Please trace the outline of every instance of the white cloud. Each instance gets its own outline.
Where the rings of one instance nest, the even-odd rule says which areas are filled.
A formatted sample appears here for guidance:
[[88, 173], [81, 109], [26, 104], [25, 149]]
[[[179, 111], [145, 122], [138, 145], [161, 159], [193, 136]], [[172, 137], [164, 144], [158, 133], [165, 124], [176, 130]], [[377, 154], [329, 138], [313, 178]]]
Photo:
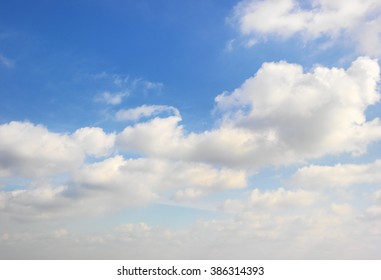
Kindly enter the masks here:
[[265, 211], [266, 214], [269, 211], [276, 211], [280, 210], [283, 214], [290, 211], [304, 209], [303, 211], [306, 212], [308, 207], [313, 206], [318, 201], [322, 199], [321, 194], [313, 192], [305, 191], [301, 189], [297, 190], [286, 190], [282, 188], [278, 188], [278, 189], [266, 191], [262, 191], [258, 189], [254, 189], [249, 195], [246, 201], [231, 199], [226, 200], [222, 205], [221, 209], [228, 212], [235, 212], [239, 213], [243, 211], [253, 210], [258, 211]]
[[373, 199], [378, 203], [381, 205], [381, 189], [379, 189], [379, 190], [373, 193]]
[[375, 205], [366, 209], [366, 210], [363, 217], [367, 218], [368, 219], [381, 219], [381, 206], [377, 205]]
[[[121, 224], [114, 229], [98, 233], [84, 234], [73, 233], [61, 228], [51, 231], [35, 230], [30, 233], [8, 232], [8, 238], [0, 243], [0, 257], [30, 259], [42, 258], [97, 259], [380, 259], [380, 249], [374, 245], [380, 243], [380, 224], [378, 220], [354, 219], [352, 215], [348, 215], [349, 207], [336, 205], [331, 208], [319, 208], [307, 213], [291, 214], [275, 212], [258, 213], [254, 210], [238, 214], [232, 218], [221, 220], [203, 220], [186, 229], [175, 230], [152, 225], [145, 223], [135, 223]], [[38, 250], [32, 250], [40, 244], [46, 244]]]
[[347, 40], [357, 45], [358, 51], [363, 54], [374, 55], [380, 56], [381, 30], [378, 26], [381, 20], [381, 3], [377, 0], [362, 0], [340, 1], [318, 0], [311, 1], [283, 0], [244, 0], [237, 4], [234, 9], [234, 13], [231, 19], [238, 27], [239, 31], [251, 41], [256, 40], [262, 40], [268, 37], [275, 37], [287, 39], [295, 35], [300, 35], [306, 40], [313, 40], [321, 38], [325, 38], [332, 41]]
[[115, 134], [106, 134], [101, 128], [91, 127], [80, 128], [80, 129], [76, 130], [72, 136], [75, 140], [82, 148], [87, 154], [97, 156], [106, 156], [110, 154], [114, 147], [115, 138]]
[[163, 191], [187, 189], [191, 187], [206, 192], [211, 192], [226, 189], [238, 189], [246, 187], [246, 173], [240, 170], [222, 169], [217, 169], [205, 164], [173, 161], [158, 159], [144, 159], [146, 158], [124, 160], [121, 156], [117, 156], [105, 160], [101, 162], [88, 165], [76, 172], [73, 181], [79, 187], [78, 192], [93, 190], [111, 191], [116, 190], [120, 191], [120, 197], [127, 206], [129, 200], [133, 205], [139, 201], [149, 200], [160, 197]]
[[245, 171], [228, 169], [224, 168], [219, 169], [205, 164], [144, 158], [127, 160], [120, 156], [115, 156], [99, 162], [84, 165], [76, 170], [72, 170], [65, 182], [59, 185], [47, 182], [50, 180], [41, 178], [26, 185], [22, 189], [0, 192], [0, 220], [8, 217], [12, 220], [27, 221], [48, 220], [66, 217], [91, 217], [101, 215], [128, 207], [141, 207], [154, 202], [168, 202], [172, 200], [179, 202], [189, 200], [191, 194], [199, 194], [205, 195], [232, 189], [241, 189], [247, 187], [247, 175]]
[[0, 175], [5, 177], [14, 176], [34, 177], [34, 178], [57, 175], [58, 174], [72, 171], [81, 166], [87, 155], [100, 156], [105, 156], [110, 154], [114, 150], [115, 134], [107, 134], [100, 128], [90, 127], [86, 127], [79, 129], [72, 134], [56, 133], [51, 132], [43, 126], [34, 124], [27, 122], [12, 122], [0, 125]]
[[174, 200], [180, 202], [198, 199], [202, 197], [204, 194], [201, 190], [192, 188], [185, 188], [187, 189], [177, 191], [174, 196]]
[[353, 213], [354, 210], [350, 204], [346, 203], [341, 204], [333, 203], [331, 206], [331, 210], [336, 214], [342, 216], [348, 216], [350, 217]]
[[379, 77], [379, 67], [377, 62], [365, 57], [355, 60], [348, 69], [317, 67], [310, 72], [305, 73], [301, 66], [284, 62], [274, 63], [265, 63], [254, 76], [246, 80], [242, 86], [229, 93], [224, 93], [216, 97], [216, 111], [223, 115], [219, 127], [212, 130], [199, 133], [187, 133], [180, 124], [181, 118], [177, 116], [155, 119], [128, 127], [117, 136], [118, 147], [127, 151], [140, 153], [144, 155], [184, 160], [198, 161], [233, 166], [243, 166], [254, 168], [270, 164], [282, 165], [311, 158], [317, 158], [328, 154], [351, 153], [355, 155], [365, 152], [368, 144], [381, 139], [381, 126], [380, 119], [366, 120], [365, 111], [369, 106], [377, 103], [380, 98], [377, 88]]
[[117, 120], [122, 121], [136, 121], [141, 119], [159, 115], [163, 113], [167, 113], [172, 114], [176, 116], [180, 116], [180, 115], [179, 111], [175, 108], [171, 106], [159, 105], [143, 105], [132, 109], [124, 110], [119, 110], [116, 114], [115, 116]]
[[381, 184], [381, 161], [378, 160], [368, 164], [337, 164], [333, 166], [326, 166], [312, 165], [300, 168], [292, 177], [290, 180], [290, 184], [305, 188], [316, 188], [339, 187], [347, 187], [352, 185], [375, 184]]
[[216, 97], [217, 108], [225, 114], [225, 122], [232, 125], [245, 128], [260, 134], [272, 133], [274, 140], [278, 142], [278, 148], [287, 150], [298, 155], [311, 156], [320, 156], [325, 154], [345, 152], [360, 153], [365, 151], [367, 144], [381, 138], [379, 119], [366, 121], [365, 112], [367, 107], [379, 101], [380, 96], [377, 90], [377, 83], [379, 79], [379, 67], [376, 61], [365, 58], [358, 58], [347, 70], [335, 68], [316, 67], [311, 73], [304, 73], [301, 66], [283, 62], [277, 63], [265, 63], [255, 76], [246, 80], [244, 84], [230, 94], [225, 93]]
[[250, 203], [254, 206], [258, 205], [264, 207], [286, 207], [300, 206], [304, 207], [309, 206], [315, 202], [317, 195], [313, 193], [301, 190], [293, 191], [287, 191], [282, 188], [273, 191], [269, 191], [262, 193], [260, 190], [256, 189], [251, 193], [250, 198]]
[[64, 194], [68, 187], [62, 185], [54, 187], [45, 183], [40, 183], [37, 185], [32, 185], [25, 189], [5, 192], [0, 192], [0, 210], [1, 208], [0, 220], [5, 221], [7, 218], [13, 221], [23, 222], [28, 221], [50, 220], [59, 216], [66, 216], [63, 214], [56, 214], [67, 209], [70, 204], [70, 200], [65, 197]]
[[40, 125], [36, 125], [26, 122], [11, 122], [7, 124], [0, 125], [0, 176], [21, 176], [36, 177], [47, 176], [63, 172], [74, 169], [80, 165], [84, 159], [84, 153], [74, 140], [69, 135], [53, 133], [49, 131], [44, 127]]
[[364, 212], [361, 216], [361, 218], [364, 218], [368, 220], [380, 220], [381, 222], [381, 188], [370, 195], [370, 199], [374, 202], [374, 204], [369, 206]]

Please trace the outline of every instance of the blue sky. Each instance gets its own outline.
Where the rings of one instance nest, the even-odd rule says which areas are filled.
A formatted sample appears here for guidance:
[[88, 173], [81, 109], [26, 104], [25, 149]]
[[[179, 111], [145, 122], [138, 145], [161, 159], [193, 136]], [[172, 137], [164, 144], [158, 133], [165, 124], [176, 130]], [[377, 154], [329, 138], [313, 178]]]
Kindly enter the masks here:
[[[381, 136], [379, 79], [380, 75], [378, 59], [381, 55], [381, 3], [377, 0], [336, 2], [283, 0], [203, 1], [146, 0], [142, 1], [20, 1], [0, 1], [0, 258], [101, 258], [284, 258], [380, 258], [380, 253], [375, 250], [381, 232], [380, 145]], [[241, 250], [248, 246], [256, 250]]]

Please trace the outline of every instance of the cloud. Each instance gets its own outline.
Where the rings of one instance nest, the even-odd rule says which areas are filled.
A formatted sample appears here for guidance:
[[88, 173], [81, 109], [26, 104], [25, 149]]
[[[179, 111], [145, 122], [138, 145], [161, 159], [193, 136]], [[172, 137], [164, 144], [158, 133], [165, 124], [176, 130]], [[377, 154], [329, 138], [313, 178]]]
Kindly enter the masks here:
[[266, 191], [262, 191], [258, 189], [254, 189], [249, 195], [247, 200], [245, 201], [229, 199], [224, 202], [221, 209], [228, 212], [235, 212], [239, 213], [245, 211], [264, 211], [265, 213], [269, 211], [280, 211], [284, 213], [298, 209], [299, 211], [302, 207], [306, 212], [308, 207], [313, 206], [317, 201], [321, 200], [321, 195], [318, 193], [306, 191], [301, 189], [297, 190], [286, 190], [283, 188], [278, 188], [278, 189]]
[[176, 116], [180, 116], [180, 115], [179, 111], [175, 108], [171, 106], [159, 105], [143, 105], [132, 109], [124, 110], [119, 110], [116, 114], [115, 116], [117, 120], [122, 121], [136, 121], [145, 118], [159, 115], [163, 113], [167, 113], [172, 114]]
[[164, 86], [164, 84], [159, 82], [153, 82], [145, 80], [142, 81], [143, 89], [147, 91], [150, 90], [161, 90]]
[[[125, 207], [137, 205], [142, 205], [147, 202], [158, 201], [167, 201], [175, 196], [178, 197], [179, 193], [189, 194], [189, 188], [191, 188], [197, 193], [202, 192], [204, 195], [224, 190], [233, 189], [241, 189], [247, 186], [247, 176], [246, 172], [241, 170], [219, 169], [200, 163], [191, 163], [158, 159], [147, 159], [143, 158], [126, 160], [120, 156], [116, 156], [100, 162], [88, 165], [74, 173], [72, 183], [75, 186], [68, 194], [73, 197], [86, 197], [98, 193], [103, 195], [98, 197], [104, 201], [103, 205], [112, 208], [119, 204]], [[111, 195], [110, 200], [106, 196]], [[104, 202], [109, 200], [109, 204]]]
[[240, 88], [234, 90], [231, 94], [225, 93], [216, 97], [217, 109], [224, 113], [224, 120], [227, 124], [248, 129], [261, 135], [272, 133], [275, 142], [298, 155], [311, 156], [320, 156], [325, 154], [345, 152], [358, 153], [364, 152], [368, 143], [380, 139], [380, 129], [379, 118], [366, 122], [365, 111], [367, 107], [378, 102], [380, 97], [376, 87], [379, 80], [379, 67], [376, 61], [364, 57], [356, 59], [347, 70], [335, 68], [316, 67], [311, 73], [304, 73], [301, 66], [284, 62], [274, 63], [265, 63], [256, 75], [246, 80]]
[[367, 120], [365, 114], [366, 109], [380, 100], [377, 86], [380, 71], [377, 61], [364, 57], [359, 57], [348, 69], [317, 67], [310, 72], [304, 72], [302, 66], [284, 62], [266, 63], [259, 69], [256, 75], [246, 80], [241, 86], [230, 93], [226, 92], [216, 97], [216, 106], [215, 111], [221, 114], [220, 125], [214, 129], [198, 133], [187, 133], [182, 126], [180, 116], [173, 116], [165, 118], [157, 118], [131, 126], [126, 127], [117, 137], [117, 145], [123, 150], [151, 156], [183, 160], [198, 161], [223, 165], [255, 168], [271, 164], [282, 165], [301, 161], [310, 158], [317, 158], [331, 154], [349, 153], [356, 155], [364, 153], [370, 143], [381, 139], [381, 125], [379, 119]]
[[128, 97], [129, 96], [129, 92], [120, 92], [112, 93], [108, 91], [106, 91], [96, 97], [94, 101], [103, 102], [109, 105], [117, 105], [121, 103], [124, 97]]
[[[380, 253], [377, 245], [380, 241], [380, 220], [355, 219], [347, 212], [353, 210], [344, 205], [332, 205], [332, 207], [319, 207], [311, 211], [299, 213], [283, 213], [270, 211], [266, 213], [249, 210], [226, 219], [220, 220], [202, 220], [195, 223], [190, 228], [175, 230], [145, 223], [132, 223], [120, 224], [112, 230], [104, 230], [88, 234], [72, 233], [61, 227], [50, 231], [35, 230], [28, 232], [7, 232], [7, 239], [0, 242], [0, 258], [32, 259], [45, 258], [54, 259], [58, 258], [95, 259], [379, 259]], [[46, 244], [38, 250], [32, 250], [40, 244]]]
[[11, 176], [34, 177], [34, 178], [57, 175], [61, 173], [69, 172], [79, 168], [88, 155], [99, 157], [108, 155], [114, 150], [115, 134], [107, 134], [100, 128], [90, 127], [86, 127], [79, 129], [72, 134], [58, 133], [51, 132], [42, 125], [36, 125], [29, 122], [14, 122], [0, 125], [0, 175], [7, 177]]
[[33, 184], [28, 188], [19, 190], [0, 192], [0, 210], [1, 208], [0, 221], [9, 220], [19, 222], [34, 222], [44, 220], [48, 220], [59, 217], [66, 216], [61, 213], [70, 207], [70, 200], [63, 195], [67, 188], [66, 186], [62, 185], [54, 187], [46, 183], [39, 182], [37, 185]]
[[0, 176], [16, 176], [39, 177], [47, 176], [75, 169], [81, 164], [84, 159], [85, 155], [81, 148], [77, 144], [69, 135], [49, 132], [45, 127], [27, 122], [11, 122], [7, 124], [0, 125]]
[[0, 64], [2, 64], [6, 67], [9, 68], [13, 68], [14, 66], [14, 62], [10, 59], [6, 57], [2, 54], [0, 52]]
[[290, 180], [290, 184], [305, 188], [316, 188], [339, 187], [346, 187], [354, 185], [375, 184], [381, 183], [381, 160], [376, 161], [368, 164], [337, 164], [333, 166], [326, 166], [312, 165], [298, 169], [297, 171]]
[[263, 207], [283, 207], [302, 206], [306, 207], [314, 203], [316, 194], [315, 194], [301, 190], [295, 191], [287, 191], [281, 188], [274, 191], [270, 191], [262, 193], [259, 189], [253, 190], [250, 196], [250, 203], [254, 206], [259, 205]]
[[358, 51], [363, 54], [380, 56], [381, 36], [381, 29], [379, 28], [381, 20], [381, 5], [379, 1], [375, 0], [332, 1], [326, 0], [307, 1], [285, 0], [245, 0], [238, 3], [234, 8], [233, 16], [230, 19], [238, 28], [241, 34], [247, 37], [249, 41], [259, 41], [264, 40], [269, 37], [273, 37], [283, 39], [288, 39], [295, 35], [301, 36], [305, 40], [310, 41], [323, 38], [325, 41], [338, 42], [345, 40], [349, 41], [357, 46]]
[[174, 200], [179, 202], [190, 201], [195, 200], [200, 198], [204, 195], [203, 191], [197, 189], [191, 188], [185, 188], [187, 189], [177, 191], [174, 196]]
[[193, 188], [193, 193], [205, 196], [226, 190], [241, 189], [247, 187], [247, 175], [245, 171], [222, 168], [219, 169], [205, 164], [144, 158], [136, 159], [125, 159], [119, 155], [98, 162], [85, 164], [75, 170], [71, 170], [66, 179], [62, 179], [60, 184], [55, 183], [51, 178], [39, 178], [26, 184], [23, 189], [0, 191], [0, 220], [8, 217], [12, 220], [27, 221], [48, 220], [66, 217], [89, 217], [98, 216], [128, 207], [142, 207], [150, 203], [175, 201], [179, 202], [189, 200], [190, 194], [189, 190]]
[[115, 74], [102, 72], [91, 76], [92, 82], [95, 83], [97, 88], [102, 88], [101, 92], [94, 97], [94, 101], [98, 102], [102, 102], [111, 105], [117, 105], [122, 103], [123, 99], [132, 95], [141, 94], [146, 94], [152, 92], [160, 92], [164, 86], [164, 83], [150, 81], [146, 79], [140, 78], [132, 78], [126, 75]]
[[80, 129], [76, 130], [72, 136], [75, 140], [82, 148], [86, 154], [91, 155], [97, 156], [97, 157], [109, 155], [112, 151], [114, 147], [115, 138], [115, 134], [106, 134], [101, 128], [91, 127], [80, 128]]
[[361, 218], [371, 221], [377, 220], [381, 221], [381, 189], [378, 189], [378, 190], [372, 193], [369, 197], [373, 204], [368, 207], [367, 208], [361, 216]]

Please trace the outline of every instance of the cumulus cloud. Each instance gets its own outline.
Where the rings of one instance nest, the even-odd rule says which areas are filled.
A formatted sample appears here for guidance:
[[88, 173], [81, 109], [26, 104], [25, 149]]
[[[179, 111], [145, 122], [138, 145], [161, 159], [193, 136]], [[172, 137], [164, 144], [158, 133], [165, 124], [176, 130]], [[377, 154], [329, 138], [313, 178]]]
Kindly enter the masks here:
[[64, 194], [67, 189], [67, 186], [63, 185], [52, 186], [51, 184], [44, 182], [34, 182], [22, 189], [0, 192], [0, 207], [1, 211], [0, 218], [5, 228], [7, 221], [13, 224], [18, 223], [33, 222], [50, 220], [55, 218], [69, 216], [66, 212], [70, 209], [71, 203], [70, 199], [66, 198]]
[[295, 35], [299, 35], [306, 40], [314, 40], [322, 38], [332, 42], [340, 40], [347, 40], [356, 45], [359, 52], [364, 54], [380, 56], [381, 30], [379, 27], [381, 20], [381, 5], [379, 1], [373, 0], [334, 1], [324, 0], [309, 1], [285, 0], [244, 0], [236, 5], [231, 19], [243, 35], [248, 37], [248, 45], [252, 45], [261, 40], [272, 37], [287, 39]]
[[312, 204], [316, 199], [316, 194], [315, 194], [301, 190], [295, 191], [287, 191], [281, 188], [274, 191], [270, 191], [262, 193], [259, 189], [253, 190], [250, 196], [250, 203], [255, 206], [258, 205], [264, 207], [291, 207], [296, 205], [303, 206], [308, 206]]
[[[247, 184], [247, 173], [242, 170], [235, 170], [223, 168], [219, 169], [205, 164], [144, 158], [136, 159], [125, 159], [121, 156], [114, 156], [95, 163], [89, 163], [71, 172], [69, 177], [60, 186], [47, 182], [35, 181], [21, 189], [0, 192], [0, 218], [9, 217], [16, 220], [25, 221], [46, 220], [63, 217], [82, 216], [86, 217], [100, 215], [128, 207], [141, 207], [153, 202], [184, 201], [192, 194], [198, 194], [206, 195], [225, 190], [246, 188]], [[188, 190], [192, 188], [193, 193]]]
[[180, 116], [173, 116], [166, 118], [157, 118], [128, 127], [117, 136], [118, 145], [121, 149], [146, 155], [176, 159], [207, 162], [217, 164], [235, 166], [257, 167], [269, 164], [286, 164], [310, 158], [315, 158], [330, 154], [349, 153], [357, 155], [365, 152], [368, 144], [381, 139], [381, 125], [379, 119], [367, 120], [365, 114], [366, 109], [379, 101], [380, 97], [377, 87], [379, 79], [379, 67], [377, 61], [361, 56], [348, 69], [317, 67], [310, 72], [304, 72], [301, 66], [284, 62], [266, 63], [259, 69], [256, 75], [246, 80], [241, 86], [230, 93], [226, 92], [216, 97], [216, 111], [221, 113], [220, 125], [215, 129], [198, 133], [187, 133], [182, 126]]
[[380, 129], [379, 118], [366, 122], [365, 111], [367, 107], [378, 102], [380, 97], [376, 87], [379, 79], [379, 67], [376, 61], [366, 58], [358, 58], [347, 70], [335, 68], [316, 67], [311, 73], [304, 73], [301, 66], [283, 62], [277, 63], [265, 63], [255, 76], [246, 80], [244, 84], [230, 94], [225, 93], [216, 97], [217, 108], [225, 113], [225, 122], [232, 125], [245, 128], [261, 134], [272, 132], [275, 141], [300, 155], [320, 156], [325, 154], [345, 152], [360, 153], [364, 151], [368, 143], [380, 139]]
[[72, 136], [75, 140], [82, 148], [86, 154], [97, 156], [104, 156], [109, 155], [114, 147], [115, 138], [115, 134], [106, 134], [101, 128], [91, 127], [80, 128], [80, 129], [76, 130]]
[[381, 222], [381, 189], [378, 190], [374, 192], [370, 195], [370, 200], [374, 203], [367, 208], [361, 216], [361, 218], [363, 218], [367, 220], [380, 220]]
[[381, 183], [381, 160], [374, 161], [376, 162], [365, 164], [337, 164], [333, 166], [327, 166], [311, 165], [298, 169], [297, 171], [290, 180], [290, 184], [305, 188], [316, 188], [339, 187], [347, 187], [353, 185], [376, 184]]
[[172, 114], [176, 116], [180, 116], [179, 112], [175, 107], [162, 105], [143, 105], [132, 109], [124, 110], [119, 110], [116, 114], [115, 116], [117, 120], [122, 121], [136, 121], [141, 119], [144, 118], [155, 116], [165, 113]]
[[45, 127], [41, 125], [36, 125], [29, 122], [11, 122], [9, 123], [0, 125], [0, 176], [9, 177], [9, 176], [40, 177], [51, 176], [72, 171], [81, 166], [87, 155], [98, 156], [96, 157], [109, 155], [113, 151], [115, 138], [114, 134], [107, 134], [100, 128], [90, 127], [86, 127], [79, 129], [72, 134], [62, 133], [54, 133], [50, 131]]
[[259, 211], [264, 210], [265, 212], [272, 211], [276, 211], [280, 210], [284, 213], [293, 210], [303, 208], [306, 212], [306, 208], [315, 204], [317, 201], [321, 200], [321, 195], [318, 193], [306, 191], [301, 189], [297, 190], [286, 190], [283, 188], [278, 188], [278, 189], [266, 191], [262, 191], [258, 189], [254, 189], [248, 196], [248, 199], [245, 201], [230, 199], [226, 200], [223, 204], [221, 208], [225, 211], [232, 212], [240, 212], [244, 211], [253, 210]]
[[88, 165], [76, 172], [73, 177], [73, 181], [76, 185], [82, 187], [78, 189], [79, 194], [74, 191], [72, 195], [80, 195], [80, 192], [85, 192], [94, 190], [99, 191], [116, 190], [120, 193], [120, 197], [127, 206], [129, 200], [131, 204], [141, 201], [148, 201], [159, 197], [162, 191], [185, 189], [190, 187], [201, 190], [205, 192], [210, 192], [227, 189], [240, 189], [246, 187], [246, 172], [241, 170], [219, 169], [200, 163], [192, 163], [159, 159], [150, 159], [144, 158], [127, 160], [120, 156], [116, 156], [105, 160], [101, 162]]
[[45, 127], [27, 122], [11, 122], [7, 124], [0, 125], [0, 176], [24, 176], [35, 177], [46, 176], [74, 169], [80, 165], [84, 159], [84, 153], [74, 140], [68, 135], [49, 132]]

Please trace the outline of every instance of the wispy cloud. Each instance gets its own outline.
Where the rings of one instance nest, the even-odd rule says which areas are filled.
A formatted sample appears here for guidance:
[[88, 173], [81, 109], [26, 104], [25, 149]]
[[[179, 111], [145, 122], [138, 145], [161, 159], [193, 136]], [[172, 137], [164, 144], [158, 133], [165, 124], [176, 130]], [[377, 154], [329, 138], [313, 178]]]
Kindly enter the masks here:
[[102, 102], [109, 105], [118, 105], [122, 103], [124, 99], [132, 95], [142, 95], [146, 96], [147, 93], [152, 92], [160, 92], [164, 86], [162, 83], [157, 82], [153, 82], [145, 79], [139, 78], [132, 78], [126, 75], [114, 74], [103, 72], [92, 76], [92, 78], [98, 81], [104, 89], [101, 93], [97, 94], [94, 98], [94, 101], [98, 102]]
[[8, 68], [13, 68], [15, 65], [13, 61], [5, 56], [1, 53], [0, 54], [0, 64], [1, 64]]
[[125, 110], [124, 109], [117, 112], [115, 116], [117, 120], [122, 121], [137, 121], [143, 118], [146, 118], [159, 115], [165, 113], [167, 113], [176, 116], [180, 116], [180, 115], [179, 111], [175, 108], [171, 106], [159, 105], [144, 105], [136, 108], [129, 109]]
[[[301, 36], [303, 40], [311, 41], [321, 38], [332, 42], [339, 43], [344, 40], [349, 41], [356, 46], [358, 53], [369, 55], [381, 56], [381, 26], [381, 3], [377, 0], [368, 0], [364, 1], [358, 0], [346, 1], [326, 1], [322, 0], [314, 1], [307, 1], [307, 4], [297, 0], [271, 0], [267, 1], [245, 0], [237, 4], [234, 9], [234, 13], [230, 20], [237, 26], [240, 33], [244, 36], [248, 38], [248, 42], [260, 42], [267, 38], [288, 39], [296, 35]], [[310, 5], [307, 9], [302, 6]], [[250, 46], [254, 43], [246, 43]]]
[[100, 94], [95, 97], [95, 101], [99, 102], [103, 102], [109, 105], [116, 105], [120, 104], [123, 100], [123, 98], [127, 97], [131, 94], [128, 92], [120, 92], [112, 93], [108, 91], [106, 91]]

